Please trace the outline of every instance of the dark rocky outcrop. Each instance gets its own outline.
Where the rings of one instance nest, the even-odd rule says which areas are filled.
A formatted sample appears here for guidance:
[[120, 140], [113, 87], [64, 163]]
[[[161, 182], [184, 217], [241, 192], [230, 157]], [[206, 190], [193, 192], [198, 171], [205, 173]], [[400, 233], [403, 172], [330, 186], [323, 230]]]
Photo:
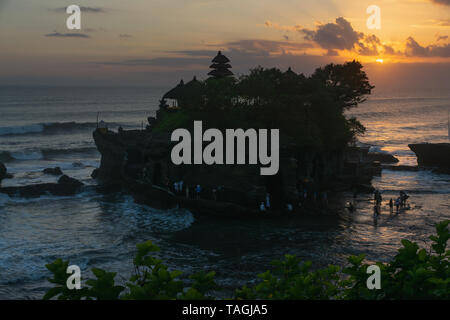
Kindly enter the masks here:
[[56, 167], [54, 168], [47, 168], [43, 170], [44, 175], [45, 174], [58, 176], [63, 175], [63, 173], [60, 167]]
[[59, 185], [65, 189], [68, 190], [80, 190], [81, 188], [84, 184], [76, 179], [70, 177], [66, 175], [62, 175], [58, 180], [58, 185]]
[[0, 161], [0, 184], [3, 179], [9, 179], [13, 178], [13, 175], [8, 173], [7, 170], [6, 166], [2, 163]]
[[[266, 194], [270, 192], [273, 206], [282, 208], [285, 203], [297, 203], [299, 196], [299, 190], [307, 189], [311, 191], [356, 189], [360, 192], [372, 192], [371, 181], [373, 175], [381, 173], [381, 166], [365, 160], [368, 149], [353, 148], [345, 154], [341, 151], [321, 152], [312, 149], [299, 152], [291, 142], [282, 139], [280, 147], [280, 170], [276, 176], [260, 176], [260, 165], [173, 165], [170, 155], [173, 145], [168, 132], [153, 132], [149, 130], [133, 130], [116, 133], [110, 131], [104, 132], [96, 130], [93, 135], [97, 147], [102, 156], [100, 167], [91, 174], [103, 184], [119, 185], [134, 193], [136, 201], [153, 206], [178, 205], [186, 207], [197, 212], [219, 212], [224, 214], [232, 208], [235, 212], [251, 214], [265, 198]], [[176, 196], [169, 191], [175, 181], [184, 180], [184, 185], [190, 187], [191, 195], [195, 185], [200, 184], [203, 190], [201, 199], [186, 199], [185, 194]], [[221, 187], [220, 199], [215, 201], [212, 190]]]
[[398, 163], [399, 161], [396, 157], [392, 155], [387, 153], [377, 152], [371, 152], [367, 154], [367, 157], [369, 161], [377, 161], [381, 163], [390, 164]]
[[6, 166], [2, 163], [0, 161], [0, 182], [3, 179], [5, 179], [7, 174], [7, 170]]
[[410, 144], [409, 148], [416, 154], [418, 163], [420, 167], [431, 167], [443, 169], [450, 169], [450, 143], [425, 143], [421, 144]]
[[81, 189], [84, 184], [77, 180], [64, 175], [58, 181], [58, 183], [49, 183], [12, 187], [8, 187], [0, 188], [0, 193], [8, 194], [10, 196], [19, 196], [28, 198], [31, 197], [37, 197], [48, 194], [58, 196], [70, 196], [75, 194], [81, 191]]
[[395, 171], [419, 171], [419, 167], [417, 166], [399, 165], [383, 165], [382, 168], [385, 169]]

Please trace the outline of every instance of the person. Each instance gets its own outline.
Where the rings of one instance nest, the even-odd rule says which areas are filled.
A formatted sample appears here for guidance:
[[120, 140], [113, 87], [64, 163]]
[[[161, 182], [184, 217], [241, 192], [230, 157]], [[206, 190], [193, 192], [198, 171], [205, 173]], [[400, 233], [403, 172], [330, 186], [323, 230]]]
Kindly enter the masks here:
[[403, 192], [403, 196], [402, 200], [403, 202], [403, 206], [406, 207], [407, 198], [408, 200], [409, 196], [405, 193], [407, 192]]
[[401, 201], [400, 197], [399, 199], [398, 197], [395, 202], [396, 209], [396, 213], [399, 213], [399, 209]]
[[381, 208], [377, 205], [375, 205], [374, 208], [374, 216], [378, 216], [380, 213], [379, 208]]
[[178, 193], [179, 191], [179, 183], [178, 182], [174, 182], [174, 189], [175, 193]]
[[293, 211], [293, 207], [291, 203], [288, 203], [287, 205], [287, 209], [290, 213], [291, 212]]
[[266, 205], [265, 203], [266, 208], [270, 209], [270, 195], [268, 192], [266, 195]]
[[327, 204], [328, 206], [328, 201], [327, 192], [325, 191], [323, 195], [323, 200], [326, 206]]
[[349, 202], [347, 208], [350, 212], [352, 212], [356, 209], [355, 208], [352, 202]]
[[166, 177], [165, 182], [166, 189], [169, 190], [170, 188], [170, 182], [169, 178]]
[[218, 186], [217, 189], [217, 199], [220, 201], [222, 201], [223, 197], [222, 198], [223, 190], [223, 186]]
[[212, 191], [212, 197], [214, 201], [217, 201], [217, 192], [216, 188], [213, 188]]
[[179, 183], [179, 192], [183, 192], [183, 188], [184, 182], [182, 179]]
[[381, 192], [378, 190], [376, 190], [374, 196], [375, 203], [377, 206], [381, 205], [382, 199]]
[[199, 185], [197, 185], [196, 188], [196, 194], [198, 200], [200, 197], [201, 190], [201, 186]]
[[391, 214], [393, 211], [393, 200], [391, 197], [389, 203], [390, 210]]
[[265, 212], [266, 210], [264, 203], [265, 202], [261, 202], [260, 206], [260, 210], [261, 212]]
[[189, 199], [189, 186], [186, 186], [185, 190], [186, 198], [187, 199]]

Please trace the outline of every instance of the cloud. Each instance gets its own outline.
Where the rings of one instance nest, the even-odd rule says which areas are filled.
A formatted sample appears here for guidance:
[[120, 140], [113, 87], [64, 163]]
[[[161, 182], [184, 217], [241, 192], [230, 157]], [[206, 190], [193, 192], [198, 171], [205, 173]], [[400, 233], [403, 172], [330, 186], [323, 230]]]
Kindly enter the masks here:
[[436, 41], [445, 40], [447, 40], [449, 37], [446, 35], [444, 35], [436, 34]]
[[[110, 67], [113, 71], [115, 67], [122, 68], [128, 72], [133, 69], [137, 72], [150, 72], [155, 73], [164, 71], [169, 73], [173, 72], [186, 74], [185, 79], [190, 78], [196, 74], [199, 78], [206, 77], [213, 57], [217, 54], [217, 50], [206, 51], [204, 50], [192, 50], [188, 51], [173, 51], [169, 52], [178, 56], [135, 59], [121, 59], [119, 58], [115, 61], [101, 61], [93, 62], [94, 65]], [[332, 62], [343, 62], [345, 59], [338, 57], [331, 57], [302, 54], [256, 55], [252, 53], [235, 49], [226, 48], [222, 43], [224, 49], [222, 51], [231, 61], [233, 72], [237, 75], [247, 73], [249, 68], [258, 66], [269, 67], [278, 67], [286, 70], [290, 67], [299, 72], [312, 73], [317, 66]], [[187, 55], [181, 56], [183, 54]]]
[[313, 30], [304, 28], [298, 31], [304, 34], [304, 38], [315, 43], [320, 47], [327, 50], [326, 56], [335, 56], [339, 55], [338, 50], [356, 51], [359, 55], [366, 56], [377, 56], [381, 51], [394, 53], [394, 50], [390, 47], [382, 44], [381, 40], [376, 35], [365, 35], [364, 33], [356, 31], [348, 21], [342, 17], [337, 18], [335, 23], [330, 23], [319, 25]]
[[263, 55], [276, 54], [284, 53], [292, 51], [304, 50], [313, 47], [310, 43], [303, 43], [284, 41], [263, 40], [259, 39], [248, 39], [246, 40], [241, 40], [232, 42], [228, 42], [222, 45], [230, 49], [241, 51], [248, 53]]
[[431, 2], [442, 5], [445, 5], [450, 6], [450, 0], [431, 0]]
[[185, 56], [198, 57], [209, 57], [214, 56], [217, 54], [217, 50], [182, 50], [180, 51], [167, 51], [167, 53]]
[[283, 31], [300, 31], [302, 28], [302, 26], [298, 24], [294, 26], [283, 26], [276, 23], [270, 21], [266, 21], [264, 24], [265, 27]]
[[[105, 13], [107, 10], [105, 8], [99, 7], [90, 7], [80, 6], [80, 9], [82, 13]], [[48, 9], [51, 11], [59, 13], [66, 13], [67, 7], [59, 7], [61, 8], [56, 8]]]
[[90, 38], [90, 36], [86, 34], [78, 33], [63, 33], [55, 32], [53, 33], [47, 34], [44, 36], [48, 37], [52, 37], [69, 38]]
[[422, 46], [413, 38], [409, 37], [406, 42], [406, 46], [405, 53], [406, 56], [425, 57], [450, 57], [450, 44], [446, 44], [441, 46], [437, 45], [430, 45], [426, 47]]
[[314, 30], [304, 28], [298, 31], [303, 32], [305, 40], [316, 42], [321, 48], [329, 50], [352, 50], [359, 41], [364, 37], [363, 33], [355, 31], [349, 22], [343, 17], [336, 18], [336, 23], [329, 23], [320, 25]]
[[187, 67], [191, 65], [197, 65], [201, 63], [205, 59], [197, 58], [175, 57], [160, 57], [156, 58], [152, 58], [144, 59], [146, 58], [138, 59], [130, 59], [118, 61], [94, 62], [98, 65], [117, 66], [145, 66], [168, 67]]
[[125, 39], [129, 38], [133, 38], [133, 36], [129, 34], [121, 34], [120, 33], [119, 38]]

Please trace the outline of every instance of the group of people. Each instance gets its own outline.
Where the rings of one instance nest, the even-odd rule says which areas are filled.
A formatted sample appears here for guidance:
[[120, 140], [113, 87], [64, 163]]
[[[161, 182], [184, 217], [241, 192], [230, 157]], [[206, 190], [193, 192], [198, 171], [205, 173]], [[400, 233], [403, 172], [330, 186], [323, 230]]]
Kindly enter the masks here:
[[[170, 188], [177, 196], [185, 196], [187, 200], [191, 198], [195, 199], [199, 199], [204, 198], [216, 201], [221, 200], [223, 197], [224, 186], [218, 186], [213, 188], [206, 193], [202, 186], [199, 184], [190, 186], [185, 184], [183, 180], [172, 183], [174, 187]], [[170, 183], [167, 183], [169, 189]]]
[[[392, 214], [394, 206], [395, 204], [396, 209], [396, 213], [399, 213], [400, 208], [402, 208], [406, 207], [407, 201], [409, 197], [404, 191], [400, 191], [399, 197], [394, 202], [393, 198], [390, 198], [389, 203], [389, 207]], [[382, 198], [381, 193], [379, 190], [375, 190], [374, 195], [375, 206], [374, 207], [374, 213], [378, 215], [380, 214], [380, 209], [382, 201]]]
[[[400, 191], [399, 197], [395, 200], [395, 202], [396, 212], [398, 213], [400, 208], [406, 207], [407, 203], [407, 199], [410, 197], [404, 191]], [[392, 198], [391, 197], [389, 204], [391, 212], [393, 211], [394, 202]]]
[[307, 189], [304, 189], [302, 194], [300, 197], [300, 201], [299, 206], [303, 205], [307, 203], [309, 198], [313, 198], [311, 200], [315, 203], [319, 201], [320, 199], [326, 206], [328, 203], [328, 195], [326, 191], [322, 192], [320, 192], [314, 191], [310, 193], [309, 194]]
[[[406, 207], [407, 205], [407, 199], [410, 197], [404, 191], [400, 191], [399, 197], [394, 201], [391, 197], [389, 201], [390, 212], [392, 213], [395, 205], [396, 209], [396, 213], [399, 213], [400, 209]], [[382, 196], [382, 192], [378, 190], [374, 190], [374, 215], [377, 216], [380, 214], [383, 197]], [[354, 203], [350, 202], [347, 205], [347, 209], [351, 212], [355, 211], [356, 209]]]
[[[187, 199], [191, 198], [190, 189], [188, 185], [185, 186], [184, 182], [182, 179], [181, 181], [177, 181], [173, 183], [173, 187], [172, 191], [176, 194], [174, 195], [180, 196], [184, 194]], [[194, 188], [194, 193], [196, 198], [200, 198], [201, 188], [201, 186], [200, 185], [196, 185]]]
[[264, 212], [270, 209], [271, 208], [270, 195], [268, 192], [266, 195], [265, 201], [262, 201], [259, 208], [261, 212]]
[[[308, 189], [304, 189], [303, 192], [299, 192], [298, 207], [300, 208], [307, 205], [309, 203], [316, 205], [319, 201], [324, 204], [328, 206], [328, 195], [326, 191], [320, 193], [316, 191], [308, 193]], [[259, 211], [263, 212], [267, 211], [271, 209], [271, 196], [268, 192], [266, 195], [265, 201], [261, 201], [259, 205]], [[284, 209], [288, 212], [293, 212], [295, 208], [292, 203], [285, 203]]]

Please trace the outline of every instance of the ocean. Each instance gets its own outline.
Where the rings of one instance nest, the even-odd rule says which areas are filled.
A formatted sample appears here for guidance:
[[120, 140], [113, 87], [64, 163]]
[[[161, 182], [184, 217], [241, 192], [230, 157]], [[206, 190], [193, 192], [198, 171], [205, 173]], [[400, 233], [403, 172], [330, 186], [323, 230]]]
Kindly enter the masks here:
[[[83, 277], [89, 276], [89, 268], [98, 267], [117, 272], [118, 282], [124, 282], [130, 274], [136, 244], [150, 239], [161, 247], [160, 257], [170, 266], [188, 273], [205, 269], [217, 271], [217, 281], [227, 290], [245, 284], [257, 274], [269, 268], [271, 260], [280, 258], [287, 253], [294, 254], [321, 267], [329, 263], [344, 264], [348, 255], [365, 253], [369, 261], [385, 261], [394, 255], [400, 244], [400, 239], [407, 238], [426, 245], [436, 222], [450, 218], [450, 176], [425, 170], [416, 172], [383, 170], [382, 175], [373, 179], [374, 186], [383, 191], [384, 205], [380, 216], [374, 220], [370, 196], [358, 196], [356, 212], [350, 213], [344, 209], [326, 214], [326, 218], [310, 216], [293, 219], [251, 221], [221, 220], [211, 217], [196, 217], [184, 209], [159, 210], [136, 204], [129, 195], [122, 193], [97, 193], [94, 188], [96, 183], [90, 176], [93, 169], [99, 166], [100, 156], [95, 147], [92, 137], [98, 115], [115, 131], [120, 125], [125, 129], [138, 129], [146, 125], [147, 117], [155, 114], [161, 96], [169, 88], [0, 87], [0, 159], [14, 175], [13, 179], [2, 181], [3, 187], [57, 181], [55, 177], [42, 174], [42, 169], [59, 166], [68, 175], [84, 182], [86, 186], [82, 193], [71, 197], [43, 196], [32, 200], [0, 194], [0, 299], [39, 299], [50, 286], [45, 265], [58, 258], [69, 259], [71, 263], [81, 266]], [[408, 143], [447, 141], [447, 113], [450, 107], [450, 91], [412, 91], [408, 92], [376, 92], [362, 105], [351, 111], [368, 129], [361, 141], [372, 144], [374, 151], [388, 152], [398, 157], [401, 164], [417, 165], [414, 154], [408, 148]], [[385, 204], [386, 200], [396, 197], [401, 189], [411, 194], [410, 209], [398, 215], [391, 215]]]

